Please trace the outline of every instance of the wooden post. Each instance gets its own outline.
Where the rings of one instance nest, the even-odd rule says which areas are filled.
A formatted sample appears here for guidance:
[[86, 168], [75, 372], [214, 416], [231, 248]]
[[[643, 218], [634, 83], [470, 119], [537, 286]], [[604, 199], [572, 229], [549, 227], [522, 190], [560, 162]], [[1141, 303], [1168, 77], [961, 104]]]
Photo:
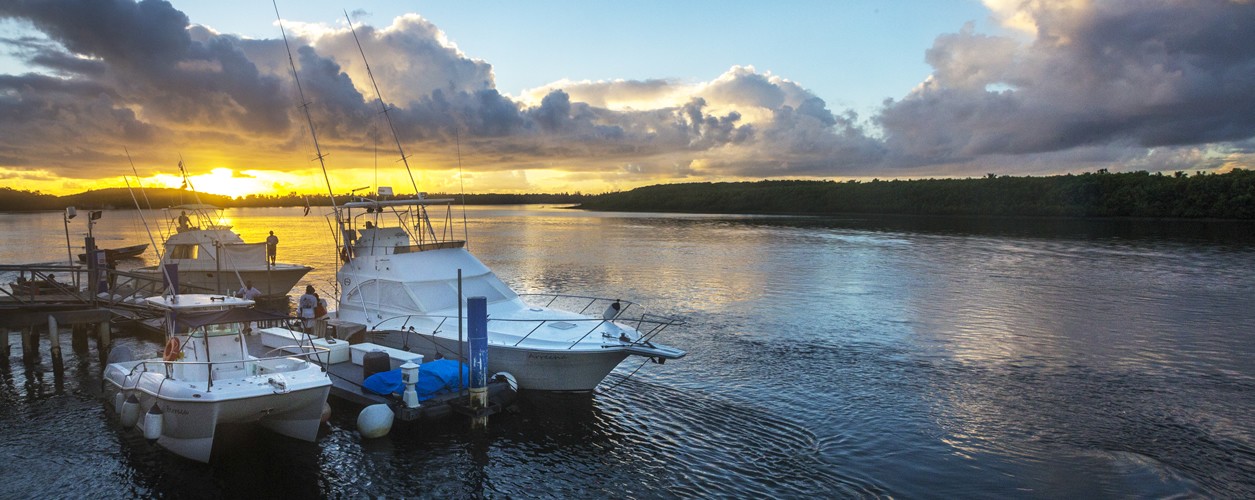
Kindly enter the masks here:
[[77, 353], [82, 353], [88, 351], [87, 330], [84, 324], [77, 323], [72, 325], [72, 350]]
[[23, 353], [23, 361], [28, 364], [31, 364], [39, 359], [38, 344], [38, 339], [35, 335], [34, 326], [26, 326], [21, 333]]
[[3, 342], [0, 346], [0, 366], [7, 367], [9, 364], [9, 359], [11, 355], [11, 346], [10, 342], [11, 332], [7, 329], [5, 330], [5, 337]]
[[111, 334], [110, 323], [106, 321], [98, 324], [97, 328], [98, 330], [98, 349], [103, 352], [107, 352], [111, 342], [110, 335]]
[[472, 419], [472, 430], [481, 430], [487, 428], [488, 418], [486, 411], [488, 405], [487, 368], [488, 355], [487, 348], [487, 321], [486, 298], [481, 296], [467, 298], [468, 318], [468, 338], [470, 361], [470, 374], [469, 405], [472, 410], [476, 412]]
[[59, 326], [54, 315], [48, 315], [48, 321], [49, 337], [51, 346], [50, 353], [52, 360], [54, 373], [61, 373], [63, 370], [63, 361], [59, 337]]

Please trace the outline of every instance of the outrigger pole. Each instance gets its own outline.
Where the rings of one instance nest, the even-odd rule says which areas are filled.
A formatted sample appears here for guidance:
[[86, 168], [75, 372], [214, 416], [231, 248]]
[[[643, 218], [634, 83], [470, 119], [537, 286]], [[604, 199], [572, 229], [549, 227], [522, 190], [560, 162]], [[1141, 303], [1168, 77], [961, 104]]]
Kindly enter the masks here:
[[[342, 218], [340, 209], [336, 202], [334, 193], [324, 160], [325, 156], [321, 151], [312, 117], [309, 110], [310, 103], [306, 99], [304, 95], [285, 30], [283, 29], [281, 17], [278, 10], [276, 0], [272, 0], [278, 22], [285, 45], [293, 77], [296, 84], [301, 103], [300, 107], [305, 115], [316, 153], [316, 158], [319, 162], [329, 194], [338, 230], [333, 235], [336, 242], [336, 250], [337, 260], [344, 251], [340, 245], [347, 247], [348, 241], [341, 241], [345, 230], [345, 222]], [[334, 287], [339, 288], [339, 266], [337, 266], [337, 274]]]
[[[371, 70], [366, 56], [357, 36], [349, 14], [345, 11], [346, 20], [362, 57], [365, 68], [375, 90], [377, 99], [397, 145], [400, 156], [400, 160], [404, 165], [415, 193], [416, 199], [420, 194], [412, 171], [408, 163], [408, 159], [404, 151], [398, 134], [388, 112], [389, 108], [384, 99]], [[424, 205], [418, 203], [417, 208], [420, 213], [420, 219], [426, 228], [433, 241], [438, 241]]]

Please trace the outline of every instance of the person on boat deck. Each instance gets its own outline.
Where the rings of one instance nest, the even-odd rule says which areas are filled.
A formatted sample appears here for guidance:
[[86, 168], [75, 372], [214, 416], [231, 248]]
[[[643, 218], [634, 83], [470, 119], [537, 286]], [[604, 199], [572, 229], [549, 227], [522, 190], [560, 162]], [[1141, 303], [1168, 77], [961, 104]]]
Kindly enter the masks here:
[[371, 221], [367, 221], [365, 224], [365, 228], [368, 229], [372, 229], [375, 227], [373, 223]]
[[278, 239], [274, 232], [275, 231], [270, 231], [266, 240], [268, 261], [271, 266], [275, 265], [276, 261]]
[[246, 280], [244, 286], [240, 288], [236, 295], [238, 298], [242, 298], [248, 300], [255, 300], [263, 294], [259, 289], [255, 288], [251, 280]]
[[303, 326], [306, 331], [311, 331], [314, 323], [315, 309], [318, 304], [318, 300], [313, 285], [306, 285], [305, 294], [300, 297], [298, 301], [298, 314], [302, 321]]
[[182, 211], [180, 217], [179, 215], [178, 220], [179, 230], [185, 230], [190, 228], [190, 219], [187, 215], [186, 211]]

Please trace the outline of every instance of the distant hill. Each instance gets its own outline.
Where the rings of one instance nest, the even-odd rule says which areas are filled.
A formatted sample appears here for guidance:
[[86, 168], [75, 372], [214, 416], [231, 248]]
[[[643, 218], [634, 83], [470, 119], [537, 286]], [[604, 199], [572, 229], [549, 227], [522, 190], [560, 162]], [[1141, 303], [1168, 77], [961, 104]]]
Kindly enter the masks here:
[[1236, 169], [1226, 174], [1166, 175], [1141, 172], [1111, 174], [1103, 170], [1087, 174], [1038, 177], [989, 176], [975, 179], [940, 179], [857, 182], [805, 181], [779, 181], [671, 184], [643, 187], [629, 191], [592, 196], [577, 208], [618, 211], [658, 211], [708, 213], [787, 214], [837, 214], [841, 213], [1020, 216], [1125, 217], [1255, 219], [1255, 171]]

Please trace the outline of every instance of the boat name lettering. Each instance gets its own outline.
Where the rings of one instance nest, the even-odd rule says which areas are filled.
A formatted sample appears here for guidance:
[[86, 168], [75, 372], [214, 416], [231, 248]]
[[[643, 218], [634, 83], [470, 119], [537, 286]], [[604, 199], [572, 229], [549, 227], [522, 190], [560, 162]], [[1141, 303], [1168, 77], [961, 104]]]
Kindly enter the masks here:
[[168, 404], [163, 406], [161, 411], [187, 416], [185, 415], [189, 415], [189, 411], [185, 409], [177, 408]]
[[528, 359], [536, 359], [559, 360], [566, 359], [567, 355], [555, 354], [542, 354], [528, 353]]

